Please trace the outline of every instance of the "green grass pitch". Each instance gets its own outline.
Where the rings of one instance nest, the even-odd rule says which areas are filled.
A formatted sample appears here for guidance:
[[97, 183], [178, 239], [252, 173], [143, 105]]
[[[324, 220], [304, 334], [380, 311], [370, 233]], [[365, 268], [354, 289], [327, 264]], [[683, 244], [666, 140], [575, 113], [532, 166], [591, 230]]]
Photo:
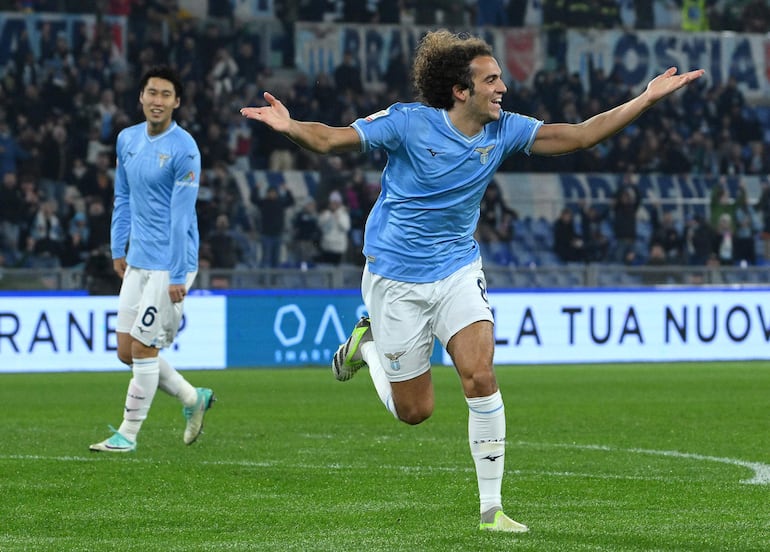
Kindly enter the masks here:
[[477, 490], [467, 439], [467, 409], [454, 370], [435, 367], [436, 409], [432, 418], [415, 428], [397, 422], [383, 409], [365, 372], [345, 384], [334, 381], [328, 368], [239, 370], [186, 372], [193, 384], [213, 387], [219, 399], [207, 416], [204, 435], [189, 448], [182, 443], [183, 421], [180, 404], [159, 392], [134, 454], [89, 453], [87, 446], [108, 436], [107, 424], [118, 426], [129, 373], [8, 374], [0, 376], [0, 549], [4, 551], [498, 551], [770, 551], [770, 364], [755, 362], [497, 367], [508, 419], [504, 504], [510, 516], [530, 526], [527, 535], [480, 533]]

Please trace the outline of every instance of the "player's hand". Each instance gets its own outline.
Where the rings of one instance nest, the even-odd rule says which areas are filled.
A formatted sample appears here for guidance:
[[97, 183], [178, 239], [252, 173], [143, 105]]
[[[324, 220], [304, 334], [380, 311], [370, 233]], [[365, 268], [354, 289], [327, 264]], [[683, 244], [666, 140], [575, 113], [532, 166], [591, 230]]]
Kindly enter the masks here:
[[113, 269], [118, 275], [121, 279], [124, 277], [127, 266], [127, 263], [125, 257], [113, 259]]
[[670, 67], [666, 71], [649, 82], [646, 89], [647, 96], [651, 102], [655, 102], [670, 94], [702, 76], [706, 72], [702, 69], [694, 70], [677, 76], [677, 67]]
[[288, 109], [276, 98], [268, 92], [264, 92], [264, 97], [269, 105], [262, 107], [245, 107], [241, 108], [240, 113], [245, 117], [262, 122], [266, 124], [276, 131], [281, 132], [288, 132], [291, 119]]
[[185, 299], [186, 293], [186, 288], [184, 284], [170, 284], [168, 291], [170, 299], [174, 304], [180, 302]]

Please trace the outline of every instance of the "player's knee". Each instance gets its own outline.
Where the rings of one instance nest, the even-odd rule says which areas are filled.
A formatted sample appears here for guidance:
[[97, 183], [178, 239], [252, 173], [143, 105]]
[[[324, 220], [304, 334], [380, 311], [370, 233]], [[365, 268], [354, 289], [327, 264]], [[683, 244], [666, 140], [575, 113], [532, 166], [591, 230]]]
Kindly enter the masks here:
[[478, 370], [465, 382], [466, 390], [466, 396], [488, 396], [494, 393], [497, 389], [497, 384], [494, 372], [491, 370]]
[[405, 423], [412, 425], [417, 425], [428, 419], [432, 415], [433, 409], [433, 404], [418, 404], [416, 405], [407, 405], [404, 407], [398, 406], [397, 409], [399, 419]]
[[121, 362], [129, 366], [132, 364], [132, 356], [130, 350], [124, 350], [119, 348], [117, 352], [118, 357]]

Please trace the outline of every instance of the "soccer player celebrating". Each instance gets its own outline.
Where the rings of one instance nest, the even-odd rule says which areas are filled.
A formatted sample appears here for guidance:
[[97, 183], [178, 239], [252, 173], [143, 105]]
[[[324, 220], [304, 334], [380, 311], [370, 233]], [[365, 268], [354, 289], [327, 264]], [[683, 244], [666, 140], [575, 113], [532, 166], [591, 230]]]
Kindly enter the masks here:
[[644, 92], [629, 101], [578, 124], [551, 124], [501, 109], [501, 100], [507, 89], [490, 46], [478, 37], [464, 37], [442, 30], [428, 33], [418, 45], [413, 65], [413, 80], [421, 103], [399, 103], [344, 127], [332, 127], [316, 122], [302, 122], [292, 119], [286, 107], [270, 93], [263, 94], [269, 106], [241, 108], [242, 115], [264, 123], [306, 149], [320, 153], [384, 149], [389, 157], [381, 179], [381, 193], [367, 220], [363, 251], [366, 261], [362, 282], [362, 295], [370, 316], [359, 321], [350, 337], [333, 356], [332, 368], [337, 380], [345, 381], [366, 365], [381, 400], [394, 417], [408, 424], [418, 424], [431, 416], [435, 403], [429, 363], [435, 336], [448, 352], [460, 377], [469, 410], [468, 437], [476, 470], [480, 500], [481, 530], [523, 532], [529, 530], [503, 513], [501, 493], [506, 430], [504, 406], [493, 368], [494, 339], [492, 314], [488, 303], [478, 244], [473, 239], [484, 191], [503, 159], [514, 153], [557, 155], [591, 147], [627, 126], [659, 100], [703, 75], [702, 69], [680, 74], [672, 67], [649, 82]]
[[131, 367], [133, 376], [129, 383], [122, 423], [108, 439], [90, 446], [91, 451], [128, 452], [136, 450], [137, 436], [158, 388], [181, 400], [186, 423], [183, 438], [185, 444], [193, 444], [202, 431], [204, 415], [215, 399], [211, 389], [195, 388], [159, 354], [160, 349], [172, 344], [181, 322], [184, 300], [197, 274], [199, 238], [195, 207], [201, 169], [200, 153], [194, 138], [172, 120], [174, 110], [179, 107], [183, 89], [179, 76], [168, 66], [151, 68], [141, 79], [139, 99], [146, 121], [125, 129], [118, 134], [114, 208], [111, 230], [111, 247], [114, 269], [122, 278], [116, 327], [119, 360]]

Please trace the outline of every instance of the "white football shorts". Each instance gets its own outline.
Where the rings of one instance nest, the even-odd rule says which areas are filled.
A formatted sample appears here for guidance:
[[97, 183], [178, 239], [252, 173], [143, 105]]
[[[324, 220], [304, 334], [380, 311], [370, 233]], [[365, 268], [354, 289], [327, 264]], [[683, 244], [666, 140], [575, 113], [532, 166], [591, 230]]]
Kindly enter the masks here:
[[485, 276], [483, 272], [481, 259], [477, 259], [444, 279], [429, 283], [409, 283], [396, 281], [371, 273], [366, 265], [362, 278], [362, 295], [370, 317], [374, 341], [388, 379], [393, 382], [410, 380], [430, 370], [430, 360], [434, 347], [434, 337], [438, 339], [444, 347], [457, 332], [475, 322], [485, 320], [493, 322], [493, 316], [488, 302]]
[[[116, 331], [129, 334], [145, 345], [161, 349], [172, 344], [177, 334], [182, 318], [184, 301], [174, 304], [168, 296], [169, 280], [169, 271], [140, 269], [128, 265], [120, 289]], [[190, 290], [198, 271], [188, 274], [185, 282], [186, 290]]]

